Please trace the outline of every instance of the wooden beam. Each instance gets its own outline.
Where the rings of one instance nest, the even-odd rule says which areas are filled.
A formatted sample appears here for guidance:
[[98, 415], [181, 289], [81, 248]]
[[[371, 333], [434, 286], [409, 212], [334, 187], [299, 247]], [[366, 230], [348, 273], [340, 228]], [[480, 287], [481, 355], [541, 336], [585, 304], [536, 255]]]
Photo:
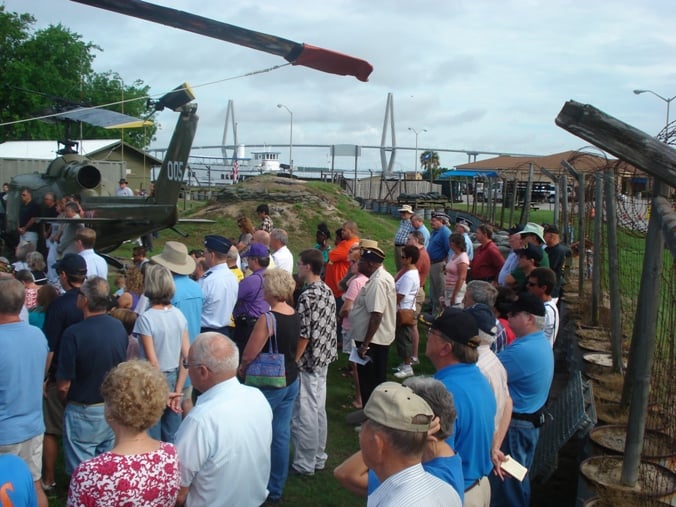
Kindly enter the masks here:
[[652, 137], [648, 134], [625, 123], [603, 112], [588, 104], [582, 104], [572, 100], [565, 103], [555, 121], [558, 126], [583, 139], [611, 154], [641, 169], [671, 186], [676, 188], [676, 150]]

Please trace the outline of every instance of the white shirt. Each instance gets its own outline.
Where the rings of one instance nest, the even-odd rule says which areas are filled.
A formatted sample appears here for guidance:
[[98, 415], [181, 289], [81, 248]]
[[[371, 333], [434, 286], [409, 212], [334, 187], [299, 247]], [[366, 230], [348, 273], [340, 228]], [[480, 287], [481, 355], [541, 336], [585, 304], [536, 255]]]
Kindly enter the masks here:
[[503, 412], [506, 401], [509, 397], [509, 393], [507, 381], [507, 372], [495, 353], [490, 349], [490, 345], [482, 343], [478, 348], [479, 357], [477, 363], [477, 365], [481, 372], [488, 381], [495, 396], [496, 400], [495, 431], [497, 431]]
[[94, 249], [86, 249], [78, 253], [80, 256], [84, 258], [87, 266], [87, 280], [97, 276], [107, 280], [108, 274], [108, 266], [104, 258], [95, 253]]
[[414, 505], [418, 507], [461, 507], [462, 503], [456, 490], [447, 483], [425, 471], [420, 463], [399, 472], [387, 478], [372, 494], [368, 496], [367, 507], [409, 507]]
[[545, 317], [545, 325], [543, 330], [551, 346], [553, 347], [558, 333], [559, 325], [559, 312], [554, 301], [545, 301], [544, 304], [546, 312]]
[[276, 267], [284, 270], [292, 274], [294, 266], [293, 255], [287, 246], [283, 246], [271, 255]]
[[264, 503], [268, 495], [267, 486], [271, 465], [272, 411], [268, 402], [259, 389], [239, 384], [238, 378], [232, 378], [210, 388], [199, 397], [195, 406], [183, 421], [176, 435], [176, 446], [180, 462], [181, 486], [189, 488], [186, 504], [188, 507], [199, 506], [217, 507], [222, 506], [257, 507]]
[[203, 306], [201, 323], [201, 327], [216, 329], [224, 327], [230, 324], [232, 313], [237, 299], [238, 291], [238, 282], [235, 276], [225, 262], [211, 268], [202, 276], [198, 282], [202, 290], [203, 296]]
[[123, 187], [125, 188], [118, 187], [116, 191], [116, 196], [121, 196], [125, 197], [130, 196], [134, 196], [133, 190], [127, 186]]
[[416, 305], [415, 304], [417, 293], [420, 287], [420, 277], [417, 269], [408, 270], [402, 274], [400, 278], [395, 283], [396, 293], [404, 295], [403, 299], [399, 302], [398, 307], [400, 309], [415, 309]]

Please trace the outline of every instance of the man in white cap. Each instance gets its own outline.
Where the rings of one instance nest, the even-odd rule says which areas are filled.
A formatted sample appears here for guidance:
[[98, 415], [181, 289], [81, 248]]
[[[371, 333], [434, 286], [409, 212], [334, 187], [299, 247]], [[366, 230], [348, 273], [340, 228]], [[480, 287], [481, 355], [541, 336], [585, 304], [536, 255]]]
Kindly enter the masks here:
[[428, 433], [434, 414], [429, 405], [409, 388], [394, 382], [385, 382], [375, 389], [365, 406], [364, 413], [366, 420], [360, 432], [360, 447], [365, 464], [374, 471], [380, 482], [379, 486], [368, 498], [367, 505], [371, 507], [382, 506], [432, 506], [443, 505], [451, 507], [463, 505], [457, 492], [447, 483], [425, 471], [421, 464], [422, 454], [428, 438]]
[[411, 205], [406, 204], [398, 209], [401, 218], [399, 226], [394, 238], [394, 248], [396, 271], [401, 270], [401, 257], [402, 249], [406, 244], [408, 238], [408, 234], [414, 229], [411, 220], [413, 213]]
[[467, 219], [459, 216], [456, 220], [455, 228], [455, 232], [462, 234], [465, 240], [466, 248], [466, 252], [468, 256], [470, 261], [472, 261], [474, 256], [474, 250], [472, 241], [468, 234], [471, 230], [471, 222]]

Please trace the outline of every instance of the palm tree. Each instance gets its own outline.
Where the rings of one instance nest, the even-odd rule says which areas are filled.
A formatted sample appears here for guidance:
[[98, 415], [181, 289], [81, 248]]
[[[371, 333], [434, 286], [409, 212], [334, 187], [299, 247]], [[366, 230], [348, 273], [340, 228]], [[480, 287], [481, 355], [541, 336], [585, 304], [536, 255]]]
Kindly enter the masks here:
[[440, 166], [440, 162], [438, 153], [430, 150], [425, 150], [420, 156], [420, 162], [421, 166], [424, 170], [423, 175], [423, 179], [430, 179], [430, 174], [431, 172], [432, 178], [436, 177]]

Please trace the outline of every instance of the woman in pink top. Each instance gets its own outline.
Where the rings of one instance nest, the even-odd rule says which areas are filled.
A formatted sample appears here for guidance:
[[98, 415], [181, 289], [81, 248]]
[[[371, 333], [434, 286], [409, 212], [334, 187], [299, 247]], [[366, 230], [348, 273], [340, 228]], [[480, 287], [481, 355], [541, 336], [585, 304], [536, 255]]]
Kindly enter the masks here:
[[445, 292], [441, 302], [442, 306], [449, 307], [460, 305], [465, 294], [467, 274], [470, 262], [469, 258], [466, 252], [466, 243], [463, 235], [459, 233], [453, 233], [449, 238], [449, 242], [452, 254], [445, 266], [444, 270], [445, 276]]
[[67, 502], [67, 506], [94, 506], [109, 507], [133, 505], [154, 506], [174, 506], [177, 498], [180, 485], [180, 474], [176, 451], [173, 445], [152, 439], [145, 431], [158, 421], [168, 403], [168, 386], [163, 374], [146, 361], [135, 360], [121, 363], [107, 375], [101, 387], [101, 391], [105, 404], [105, 416], [115, 435], [115, 445], [113, 449], [81, 463], [75, 470], [71, 479]]
[[[355, 249], [349, 253], [350, 273], [354, 275], [349, 279], [347, 291], [343, 295], [343, 304], [339, 312], [339, 317], [342, 317], [342, 351], [348, 355], [351, 353], [354, 341], [351, 331], [351, 327], [349, 318], [349, 314], [358, 295], [368, 280], [368, 277], [358, 271], [357, 267], [360, 256], [360, 249]], [[355, 384], [356, 388], [356, 393], [355, 398], [352, 404], [357, 409], [362, 408], [362, 402], [359, 387], [359, 382], [356, 365], [352, 362], [350, 366]]]

